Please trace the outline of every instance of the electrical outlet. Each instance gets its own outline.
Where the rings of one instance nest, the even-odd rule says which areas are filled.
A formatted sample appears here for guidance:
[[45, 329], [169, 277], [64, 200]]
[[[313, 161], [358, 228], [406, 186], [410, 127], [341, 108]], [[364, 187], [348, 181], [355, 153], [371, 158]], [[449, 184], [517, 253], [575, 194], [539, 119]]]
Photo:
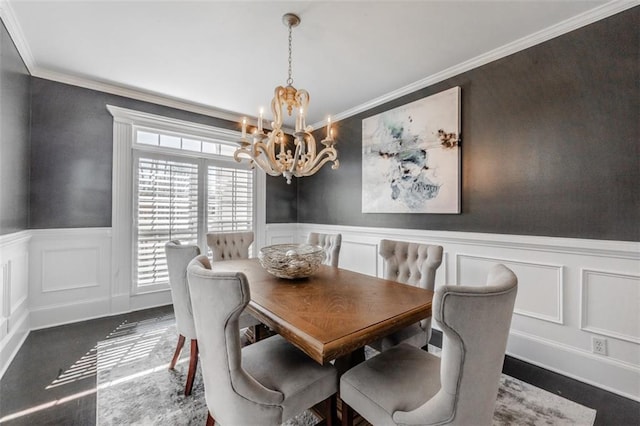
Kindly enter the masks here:
[[607, 340], [604, 338], [592, 336], [592, 352], [598, 354], [603, 355], [607, 355]]

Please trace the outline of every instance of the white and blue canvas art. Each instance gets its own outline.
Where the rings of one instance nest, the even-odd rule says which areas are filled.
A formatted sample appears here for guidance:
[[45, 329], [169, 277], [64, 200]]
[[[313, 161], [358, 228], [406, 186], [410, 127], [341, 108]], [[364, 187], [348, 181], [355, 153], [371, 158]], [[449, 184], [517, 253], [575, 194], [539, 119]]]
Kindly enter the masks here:
[[455, 87], [447, 90], [379, 114], [363, 120], [362, 171], [362, 213], [460, 213], [460, 87]]

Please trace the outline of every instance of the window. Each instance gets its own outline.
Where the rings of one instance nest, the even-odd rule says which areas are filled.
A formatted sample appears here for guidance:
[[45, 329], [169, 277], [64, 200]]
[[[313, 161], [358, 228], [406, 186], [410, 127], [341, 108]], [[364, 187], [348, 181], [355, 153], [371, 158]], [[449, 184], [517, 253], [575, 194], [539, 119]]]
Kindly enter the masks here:
[[240, 231], [252, 229], [253, 215], [253, 199], [252, 195], [253, 181], [253, 175], [250, 171], [235, 168], [208, 166], [207, 196], [207, 223], [209, 231]]
[[207, 231], [253, 230], [254, 216], [254, 172], [235, 162], [232, 158], [234, 147], [225, 142], [206, 140], [188, 135], [167, 134], [157, 131], [136, 129], [134, 138], [133, 173], [133, 211], [134, 215], [133, 242], [134, 292], [139, 293], [168, 288], [168, 272], [164, 246], [167, 241], [179, 240], [183, 243], [195, 243], [203, 247]]
[[[197, 242], [202, 251], [206, 250], [206, 234], [208, 230], [254, 230], [256, 248], [265, 245], [265, 196], [266, 176], [262, 170], [250, 170], [232, 158], [240, 132], [107, 105], [108, 110], [114, 118], [113, 137], [113, 151], [111, 308], [114, 313], [171, 302], [168, 290], [164, 243], [172, 239]], [[218, 117], [234, 122], [239, 118], [219, 111]]]
[[136, 159], [136, 187], [134, 193], [137, 201], [134, 205], [135, 210], [136, 236], [134, 243], [134, 251], [136, 259], [136, 284], [138, 288], [168, 283], [168, 274], [164, 246], [167, 241], [176, 239], [182, 242], [198, 243], [198, 164], [174, 160], [155, 158], [146, 155]]

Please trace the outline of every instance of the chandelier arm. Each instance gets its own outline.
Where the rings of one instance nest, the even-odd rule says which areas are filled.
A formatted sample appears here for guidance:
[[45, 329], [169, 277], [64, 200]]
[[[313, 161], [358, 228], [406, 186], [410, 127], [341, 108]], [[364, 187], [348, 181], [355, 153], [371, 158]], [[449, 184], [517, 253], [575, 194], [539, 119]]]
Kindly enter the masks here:
[[278, 164], [279, 164], [275, 157], [275, 144], [271, 143], [271, 138], [270, 142], [266, 144], [262, 142], [256, 142], [253, 147], [253, 156], [254, 161], [270, 175], [278, 175], [282, 173], [281, 168], [273, 167]]
[[271, 108], [273, 115], [274, 120], [272, 123], [272, 127], [274, 133], [281, 129], [282, 123], [283, 122], [282, 113], [283, 96], [285, 89], [281, 86], [277, 86], [274, 92], [274, 96], [271, 103]]
[[241, 161], [248, 160], [251, 164], [253, 161], [253, 157], [251, 152], [245, 148], [237, 148], [233, 156], [234, 160], [238, 162], [243, 162]]
[[305, 111], [307, 111], [307, 108], [310, 101], [310, 97], [309, 92], [303, 89], [298, 89], [295, 95], [295, 98], [297, 102], [300, 107], [304, 108]]
[[334, 161], [334, 169], [337, 169], [339, 163], [337, 163], [337, 153], [335, 149], [331, 148], [325, 148], [313, 159], [305, 165], [304, 169], [300, 170], [296, 177], [307, 176], [314, 174], [325, 164], [330, 161]]

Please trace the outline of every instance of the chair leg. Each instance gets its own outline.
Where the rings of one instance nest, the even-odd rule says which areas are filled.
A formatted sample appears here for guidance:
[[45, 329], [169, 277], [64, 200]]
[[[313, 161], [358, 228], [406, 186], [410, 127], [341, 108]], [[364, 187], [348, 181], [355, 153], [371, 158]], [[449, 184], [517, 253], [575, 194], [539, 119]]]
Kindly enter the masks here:
[[206, 422], [206, 426], [215, 426], [215, 419], [210, 415], [212, 414], [208, 413], [207, 421]]
[[326, 426], [330, 426], [337, 425], [337, 396], [338, 395], [334, 394], [328, 398], [325, 402], [325, 406], [326, 408], [325, 412]]
[[342, 426], [353, 426], [353, 410], [346, 404], [344, 400], [341, 401], [342, 405]]
[[190, 357], [189, 367], [185, 389], [185, 396], [190, 396], [192, 389], [198, 361], [198, 347], [196, 338], [191, 340]]
[[175, 352], [171, 362], [169, 366], [169, 369], [174, 369], [175, 366], [179, 357], [185, 342], [185, 336], [184, 336], [180, 334]]

